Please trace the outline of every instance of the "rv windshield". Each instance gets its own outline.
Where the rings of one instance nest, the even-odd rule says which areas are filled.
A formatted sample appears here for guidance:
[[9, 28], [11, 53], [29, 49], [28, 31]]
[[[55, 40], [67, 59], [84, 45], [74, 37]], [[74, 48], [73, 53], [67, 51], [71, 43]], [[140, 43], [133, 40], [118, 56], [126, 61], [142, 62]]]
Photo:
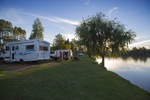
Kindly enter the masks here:
[[50, 54], [55, 54], [55, 51], [51, 51]]

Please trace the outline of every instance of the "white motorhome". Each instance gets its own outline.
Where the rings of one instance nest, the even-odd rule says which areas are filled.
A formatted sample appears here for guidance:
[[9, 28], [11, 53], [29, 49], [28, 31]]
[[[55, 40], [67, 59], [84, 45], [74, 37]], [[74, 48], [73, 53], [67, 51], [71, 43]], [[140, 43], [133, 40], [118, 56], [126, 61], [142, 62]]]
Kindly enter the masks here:
[[2, 54], [1, 52], [1, 56], [0, 59], [5, 61], [14, 62], [18, 61], [22, 62], [27, 61], [34, 61], [45, 60], [49, 60], [50, 58], [50, 43], [42, 40], [36, 39], [32, 39], [34, 40], [26, 40], [18, 42], [11, 42], [6, 44], [4, 48], [5, 50], [6, 51]]

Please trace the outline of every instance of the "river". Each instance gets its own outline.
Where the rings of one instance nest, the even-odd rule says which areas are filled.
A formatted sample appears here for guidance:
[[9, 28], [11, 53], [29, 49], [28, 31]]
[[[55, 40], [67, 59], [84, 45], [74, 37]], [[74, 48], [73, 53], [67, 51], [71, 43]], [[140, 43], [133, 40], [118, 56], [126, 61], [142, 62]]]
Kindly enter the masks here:
[[[105, 58], [105, 68], [106, 66], [107, 70], [112, 71], [116, 73], [126, 79], [130, 81], [131, 83], [136, 85], [140, 87], [149, 92], [150, 92], [150, 58], [139, 58], [141, 59], [135, 58], [137, 59], [133, 58], [129, 57], [130, 58], [124, 58], [126, 59], [120, 58], [115, 59], [113, 58]], [[97, 62], [100, 63], [101, 61], [101, 59], [97, 59]]]

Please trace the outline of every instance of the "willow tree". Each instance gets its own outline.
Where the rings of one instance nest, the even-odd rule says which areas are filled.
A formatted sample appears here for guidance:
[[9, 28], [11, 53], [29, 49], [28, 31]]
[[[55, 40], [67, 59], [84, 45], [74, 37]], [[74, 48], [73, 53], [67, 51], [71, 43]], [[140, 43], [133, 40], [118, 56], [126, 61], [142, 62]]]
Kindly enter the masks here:
[[132, 42], [134, 40], [135, 34], [132, 30], [127, 30], [124, 25], [119, 22], [115, 19], [113, 20], [107, 19], [107, 18], [104, 14], [100, 13], [98, 13], [98, 14], [92, 17], [87, 18], [87, 19], [82, 21], [76, 28], [76, 34], [83, 45], [87, 47], [87, 51], [89, 55], [94, 56], [101, 56], [102, 60], [102, 64], [104, 67], [105, 58], [106, 54], [108, 54], [112, 56], [116, 56], [122, 53], [125, 53], [127, 48], [128, 48], [128, 44]]

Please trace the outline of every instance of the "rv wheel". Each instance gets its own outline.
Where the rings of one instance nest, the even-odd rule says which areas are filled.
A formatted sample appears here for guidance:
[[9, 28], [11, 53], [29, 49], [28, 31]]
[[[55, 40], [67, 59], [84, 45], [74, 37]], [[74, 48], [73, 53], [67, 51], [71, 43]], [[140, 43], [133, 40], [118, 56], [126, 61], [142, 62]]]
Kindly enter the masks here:
[[19, 61], [22, 65], [24, 63], [23, 59], [20, 59]]

